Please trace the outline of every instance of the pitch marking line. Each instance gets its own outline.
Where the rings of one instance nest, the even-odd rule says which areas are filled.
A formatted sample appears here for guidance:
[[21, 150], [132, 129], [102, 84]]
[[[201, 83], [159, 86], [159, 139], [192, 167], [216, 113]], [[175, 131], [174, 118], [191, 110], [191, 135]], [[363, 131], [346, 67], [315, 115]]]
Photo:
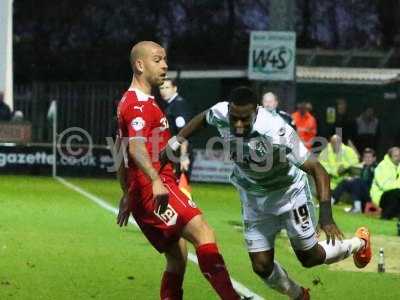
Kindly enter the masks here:
[[[75, 185], [60, 177], [56, 176], [55, 179], [65, 186], [87, 198], [101, 207], [117, 215], [118, 213], [118, 209], [109, 204], [104, 200]], [[265, 300], [264, 298], [257, 294], [253, 292], [245, 286], [239, 282], [232, 278], [231, 279], [232, 283], [234, 287], [238, 292], [244, 296], [249, 297], [253, 300]], [[197, 257], [193, 253], [189, 252], [188, 256], [189, 260], [198, 265]], [[129, 219], [129, 223], [135, 225], [138, 229], [138, 226], [131, 216]]]

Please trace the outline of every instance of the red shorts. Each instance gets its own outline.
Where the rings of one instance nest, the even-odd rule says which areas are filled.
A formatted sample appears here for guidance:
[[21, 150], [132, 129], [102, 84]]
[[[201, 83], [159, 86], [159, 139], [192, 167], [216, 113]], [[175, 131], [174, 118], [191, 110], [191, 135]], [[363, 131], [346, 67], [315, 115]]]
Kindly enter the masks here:
[[193, 201], [180, 191], [175, 180], [168, 177], [162, 177], [164, 184], [169, 191], [169, 202], [167, 210], [162, 214], [158, 214], [154, 203], [151, 184], [138, 188], [136, 192], [131, 195], [131, 199], [134, 203], [133, 215], [138, 225], [146, 237], [155, 248], [161, 253], [166, 251], [169, 247], [180, 239], [182, 231], [186, 224], [194, 217], [202, 213], [196, 206]]

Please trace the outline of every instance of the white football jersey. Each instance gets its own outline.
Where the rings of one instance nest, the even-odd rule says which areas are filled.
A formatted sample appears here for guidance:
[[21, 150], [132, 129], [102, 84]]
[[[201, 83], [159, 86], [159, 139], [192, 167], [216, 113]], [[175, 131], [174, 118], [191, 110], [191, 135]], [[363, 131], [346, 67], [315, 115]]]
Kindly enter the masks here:
[[307, 176], [299, 167], [304, 163], [309, 156], [309, 152], [297, 135], [293, 128], [289, 125], [277, 114], [273, 114], [261, 107], [258, 108], [257, 115], [251, 132], [248, 138], [238, 138], [230, 131], [228, 111], [228, 102], [220, 102], [213, 106], [207, 113], [206, 119], [209, 124], [217, 128], [223, 140], [224, 144], [225, 150], [230, 152], [230, 156], [235, 165], [231, 178], [232, 183], [238, 188], [252, 194], [262, 196], [268, 196], [266, 200], [271, 204], [282, 207], [289, 202], [292, 195], [304, 187], [307, 182]]

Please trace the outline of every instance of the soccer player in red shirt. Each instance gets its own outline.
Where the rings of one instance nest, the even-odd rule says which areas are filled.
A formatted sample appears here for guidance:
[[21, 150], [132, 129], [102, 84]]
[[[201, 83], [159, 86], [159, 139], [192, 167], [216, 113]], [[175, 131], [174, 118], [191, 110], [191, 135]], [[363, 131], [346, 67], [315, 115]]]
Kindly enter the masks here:
[[128, 154], [128, 168], [123, 165], [119, 168], [118, 176], [124, 193], [120, 203], [120, 209], [117, 221], [120, 226], [127, 224], [128, 218], [131, 213], [144, 234], [151, 244], [161, 253], [165, 254], [167, 264], [161, 283], [160, 296], [162, 300], [180, 300], [183, 296], [182, 286], [188, 253], [186, 244], [186, 240], [194, 245], [201, 271], [222, 299], [231, 300], [241, 299], [233, 288], [223, 259], [217, 248], [216, 241], [213, 231], [203, 218], [201, 212], [192, 201], [187, 198], [178, 188], [172, 165], [168, 164], [161, 169], [158, 158], [159, 152], [165, 148], [170, 137], [167, 120], [151, 95], [151, 90], [163, 84], [167, 71], [166, 52], [160, 45], [149, 41], [143, 41], [135, 45], [131, 51], [130, 60], [133, 71], [133, 80], [128, 90], [123, 96], [118, 107], [119, 139], [129, 139]]

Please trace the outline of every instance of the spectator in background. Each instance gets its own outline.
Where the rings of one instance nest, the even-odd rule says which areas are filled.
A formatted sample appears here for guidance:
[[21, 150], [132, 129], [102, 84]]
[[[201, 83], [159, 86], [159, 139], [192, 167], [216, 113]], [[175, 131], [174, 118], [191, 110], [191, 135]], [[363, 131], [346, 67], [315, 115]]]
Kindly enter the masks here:
[[374, 204], [379, 205], [382, 209], [382, 213], [381, 215], [382, 219], [390, 219], [394, 217], [400, 218], [400, 147], [391, 147], [385, 157], [378, 165], [376, 169], [370, 193]]
[[333, 135], [330, 140], [330, 142], [324, 150], [320, 153], [319, 158], [320, 163], [322, 164], [330, 176], [331, 178], [331, 190], [335, 189], [342, 180], [348, 179], [351, 173], [353, 167], [357, 166], [359, 162], [358, 160], [358, 156], [354, 149], [342, 143], [342, 138], [338, 135]]
[[[159, 89], [161, 97], [165, 102], [165, 114], [167, 118], [170, 128], [171, 133], [173, 136], [178, 134], [179, 131], [192, 119], [193, 115], [192, 111], [185, 99], [178, 94], [178, 89], [176, 81], [169, 78], [165, 80], [163, 85], [161, 85]], [[189, 143], [182, 143], [180, 159], [180, 163], [175, 164], [175, 172], [178, 179], [182, 172], [186, 174], [188, 179], [190, 179], [192, 160], [192, 152]]]
[[330, 136], [341, 133], [342, 141], [347, 145], [351, 146], [354, 138], [355, 132], [355, 123], [353, 119], [349, 115], [347, 109], [347, 102], [344, 98], [337, 99], [335, 114], [331, 124], [330, 123], [329, 129], [328, 136]]
[[23, 122], [24, 120], [24, 115], [22, 111], [18, 110], [17, 110], [15, 111], [14, 112], [14, 113], [12, 117], [12, 121], [15, 122]]
[[311, 114], [313, 114], [313, 106], [311, 102], [307, 102], [305, 103], [307, 111]]
[[302, 102], [297, 105], [297, 110], [292, 115], [293, 120], [296, 127], [296, 130], [300, 138], [304, 143], [308, 149], [311, 149], [312, 147], [313, 140], [316, 135], [317, 131], [316, 119], [307, 111], [307, 107], [305, 102]]
[[268, 92], [263, 95], [262, 102], [263, 107], [265, 108], [272, 113], [278, 114], [279, 115], [290, 125], [295, 129], [296, 129], [294, 122], [291, 116], [286, 112], [282, 110], [278, 109], [279, 101], [277, 95], [271, 92]]
[[4, 101], [4, 96], [2, 92], [0, 92], [0, 121], [10, 121], [12, 116], [12, 115], [11, 111], [9, 107]]
[[363, 211], [366, 203], [371, 201], [371, 199], [369, 191], [371, 187], [374, 176], [374, 172], [376, 167], [376, 158], [375, 151], [370, 148], [366, 148], [363, 152], [362, 158], [361, 169], [356, 176], [350, 177], [340, 182], [334, 190], [332, 195], [334, 199], [334, 203], [337, 203], [340, 199], [343, 193], [345, 192], [349, 193], [353, 202], [353, 206], [350, 212], [355, 213], [359, 213]]
[[378, 118], [375, 116], [374, 109], [369, 106], [356, 120], [356, 135], [354, 138], [355, 145], [360, 153], [366, 148], [370, 147], [377, 150], [378, 145], [378, 141], [380, 133], [380, 126]]

